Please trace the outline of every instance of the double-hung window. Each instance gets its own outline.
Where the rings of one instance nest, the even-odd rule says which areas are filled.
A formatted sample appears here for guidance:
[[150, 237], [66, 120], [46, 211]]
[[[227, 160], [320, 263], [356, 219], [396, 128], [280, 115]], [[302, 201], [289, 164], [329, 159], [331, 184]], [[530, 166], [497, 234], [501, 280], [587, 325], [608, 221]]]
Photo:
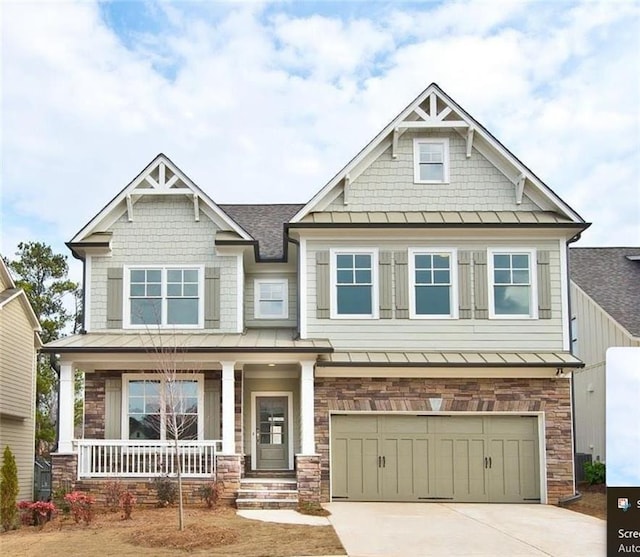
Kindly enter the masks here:
[[378, 318], [377, 272], [378, 260], [377, 250], [365, 249], [331, 250], [331, 275], [332, 279], [331, 300], [332, 318]]
[[147, 267], [130, 267], [127, 271], [127, 288], [128, 300], [125, 305], [128, 316], [128, 322], [130, 326], [175, 326], [198, 327], [202, 326], [203, 318], [202, 279], [203, 273], [200, 267], [172, 267], [151, 266]]
[[123, 430], [125, 439], [160, 440], [173, 439], [194, 440], [202, 438], [203, 425], [202, 414], [202, 380], [201, 376], [184, 375], [168, 380], [164, 377], [145, 374], [135, 374], [124, 377], [125, 388], [123, 390], [125, 400], [123, 407], [127, 409], [123, 416]]
[[501, 251], [495, 250], [489, 252], [489, 263], [490, 283], [489, 296], [491, 317], [533, 318], [537, 316], [536, 283], [534, 269], [532, 263], [535, 259], [535, 250]]
[[455, 287], [456, 279], [455, 250], [427, 249], [409, 249], [411, 318], [452, 318], [457, 317], [457, 292]]
[[256, 319], [286, 319], [288, 316], [288, 283], [287, 279], [256, 279], [254, 282], [254, 296], [255, 298], [254, 311]]
[[447, 138], [416, 138], [414, 141], [414, 183], [444, 183], [449, 181], [449, 142]]

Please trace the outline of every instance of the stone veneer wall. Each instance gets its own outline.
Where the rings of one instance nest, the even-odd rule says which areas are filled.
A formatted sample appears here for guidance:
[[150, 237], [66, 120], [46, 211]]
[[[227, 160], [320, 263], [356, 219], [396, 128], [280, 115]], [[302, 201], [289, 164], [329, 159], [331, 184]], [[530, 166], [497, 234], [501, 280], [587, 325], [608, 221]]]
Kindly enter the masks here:
[[300, 504], [319, 504], [322, 498], [321, 493], [321, 459], [320, 455], [296, 455], [296, 474], [298, 494], [298, 500]]
[[220, 498], [225, 504], [235, 504], [235, 500], [240, 486], [240, 480], [242, 472], [243, 464], [241, 455], [218, 455], [217, 459], [216, 480], [221, 485]]
[[67, 491], [73, 490], [77, 482], [77, 465], [78, 459], [76, 454], [57, 454], [53, 453], [51, 456], [51, 473], [52, 471], [51, 482], [52, 494], [61, 488]]
[[548, 503], [555, 504], [561, 499], [574, 494], [570, 383], [568, 379], [501, 379], [485, 378], [481, 379], [371, 378], [315, 378], [315, 433], [316, 449], [321, 458], [322, 499], [329, 500], [329, 411], [408, 412], [431, 412], [429, 397], [442, 398], [441, 412], [452, 413], [462, 411], [493, 412], [544, 412], [546, 425], [545, 436], [547, 475], [547, 493]]

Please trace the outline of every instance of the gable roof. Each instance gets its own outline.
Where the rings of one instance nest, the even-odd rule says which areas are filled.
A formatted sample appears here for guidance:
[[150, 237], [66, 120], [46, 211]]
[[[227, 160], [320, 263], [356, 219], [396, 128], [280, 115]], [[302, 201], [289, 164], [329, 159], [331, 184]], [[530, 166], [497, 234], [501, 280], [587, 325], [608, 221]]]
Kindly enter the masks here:
[[634, 336], [640, 337], [640, 259], [640, 247], [613, 247], [585, 248], [574, 247], [569, 250], [569, 265], [570, 279], [590, 297], [608, 314], [617, 322]]
[[299, 222], [311, 212], [321, 210], [323, 202], [336, 197], [339, 192], [343, 190], [345, 178], [353, 181], [357, 175], [388, 147], [393, 146], [401, 130], [416, 128], [422, 129], [426, 128], [435, 129], [442, 128], [455, 130], [467, 138], [467, 152], [470, 152], [471, 145], [497, 167], [514, 185], [514, 194], [521, 197], [526, 187], [528, 195], [538, 204], [544, 205], [544, 210], [556, 212], [574, 222], [586, 224], [582, 217], [568, 205], [486, 129], [452, 99], [437, 85], [437, 84], [432, 83], [421, 93], [342, 169], [291, 219], [292, 224]]
[[91, 219], [73, 238], [68, 244], [73, 249], [74, 245], [86, 240], [96, 233], [104, 232], [105, 228], [127, 211], [132, 209], [137, 198], [146, 195], [165, 195], [172, 194], [179, 195], [183, 194], [192, 197], [194, 204], [194, 213], [202, 210], [223, 229], [236, 233], [241, 239], [250, 240], [250, 235], [215, 204], [211, 198], [201, 189], [165, 155], [160, 153], [126, 186]]
[[267, 260], [280, 260], [284, 258], [286, 251], [285, 245], [286, 239], [284, 235], [284, 224], [288, 222], [294, 214], [302, 208], [304, 204], [252, 204], [248, 205], [232, 204], [222, 204], [218, 206], [253, 237], [258, 243], [256, 259]]
[[36, 342], [37, 346], [41, 346], [41, 342], [37, 333], [42, 331], [37, 317], [31, 306], [26, 293], [21, 288], [17, 288], [16, 284], [11, 275], [2, 257], [0, 257], [0, 275], [3, 283], [8, 286], [4, 290], [0, 291], [0, 310], [11, 301], [15, 299], [19, 299], [25, 314], [36, 333]]

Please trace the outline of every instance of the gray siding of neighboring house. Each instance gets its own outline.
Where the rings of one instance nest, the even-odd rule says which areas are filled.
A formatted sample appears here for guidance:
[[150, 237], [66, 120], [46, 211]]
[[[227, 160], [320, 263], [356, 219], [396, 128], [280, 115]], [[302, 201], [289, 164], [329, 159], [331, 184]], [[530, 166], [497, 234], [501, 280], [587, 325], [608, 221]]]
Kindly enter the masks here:
[[34, 449], [35, 367], [34, 328], [24, 311], [21, 299], [15, 298], [0, 309], [0, 459], [5, 446], [9, 446], [15, 457], [18, 470], [19, 491], [18, 500], [32, 500], [33, 494]]
[[95, 256], [91, 258], [90, 331], [107, 329], [107, 277], [109, 268], [121, 268], [125, 265], [138, 265], [143, 264], [158, 265], [171, 264], [200, 265], [220, 268], [220, 327], [219, 332], [235, 332], [237, 328], [237, 258], [229, 256], [216, 256], [214, 243], [217, 227], [201, 210], [199, 221], [195, 221], [193, 203], [185, 198], [177, 198], [172, 196], [142, 197], [133, 207], [133, 222], [129, 222], [126, 214], [120, 217], [109, 230], [114, 234], [111, 241], [112, 255], [103, 257]]
[[574, 354], [586, 364], [583, 370], [576, 370], [574, 377], [575, 423], [576, 452], [591, 454], [593, 459], [606, 460], [606, 350], [611, 347], [640, 347], [640, 339], [635, 339], [578, 286], [571, 281], [571, 299], [572, 317], [575, 317], [574, 330]]

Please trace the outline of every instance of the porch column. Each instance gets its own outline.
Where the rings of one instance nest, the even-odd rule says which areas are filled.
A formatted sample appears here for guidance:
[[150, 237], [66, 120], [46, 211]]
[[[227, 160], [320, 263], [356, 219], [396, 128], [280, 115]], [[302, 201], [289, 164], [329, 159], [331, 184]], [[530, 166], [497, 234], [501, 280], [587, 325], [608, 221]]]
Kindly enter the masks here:
[[315, 455], [314, 407], [314, 361], [301, 361], [300, 405], [301, 419], [301, 454], [306, 455]]
[[58, 453], [66, 453], [68, 454], [73, 452], [74, 424], [74, 366], [72, 362], [61, 362], [60, 367], [59, 396], [59, 417], [58, 446]]
[[235, 404], [234, 381], [234, 375], [235, 361], [221, 361], [222, 369], [222, 454], [227, 455], [232, 455], [236, 454], [235, 432]]

